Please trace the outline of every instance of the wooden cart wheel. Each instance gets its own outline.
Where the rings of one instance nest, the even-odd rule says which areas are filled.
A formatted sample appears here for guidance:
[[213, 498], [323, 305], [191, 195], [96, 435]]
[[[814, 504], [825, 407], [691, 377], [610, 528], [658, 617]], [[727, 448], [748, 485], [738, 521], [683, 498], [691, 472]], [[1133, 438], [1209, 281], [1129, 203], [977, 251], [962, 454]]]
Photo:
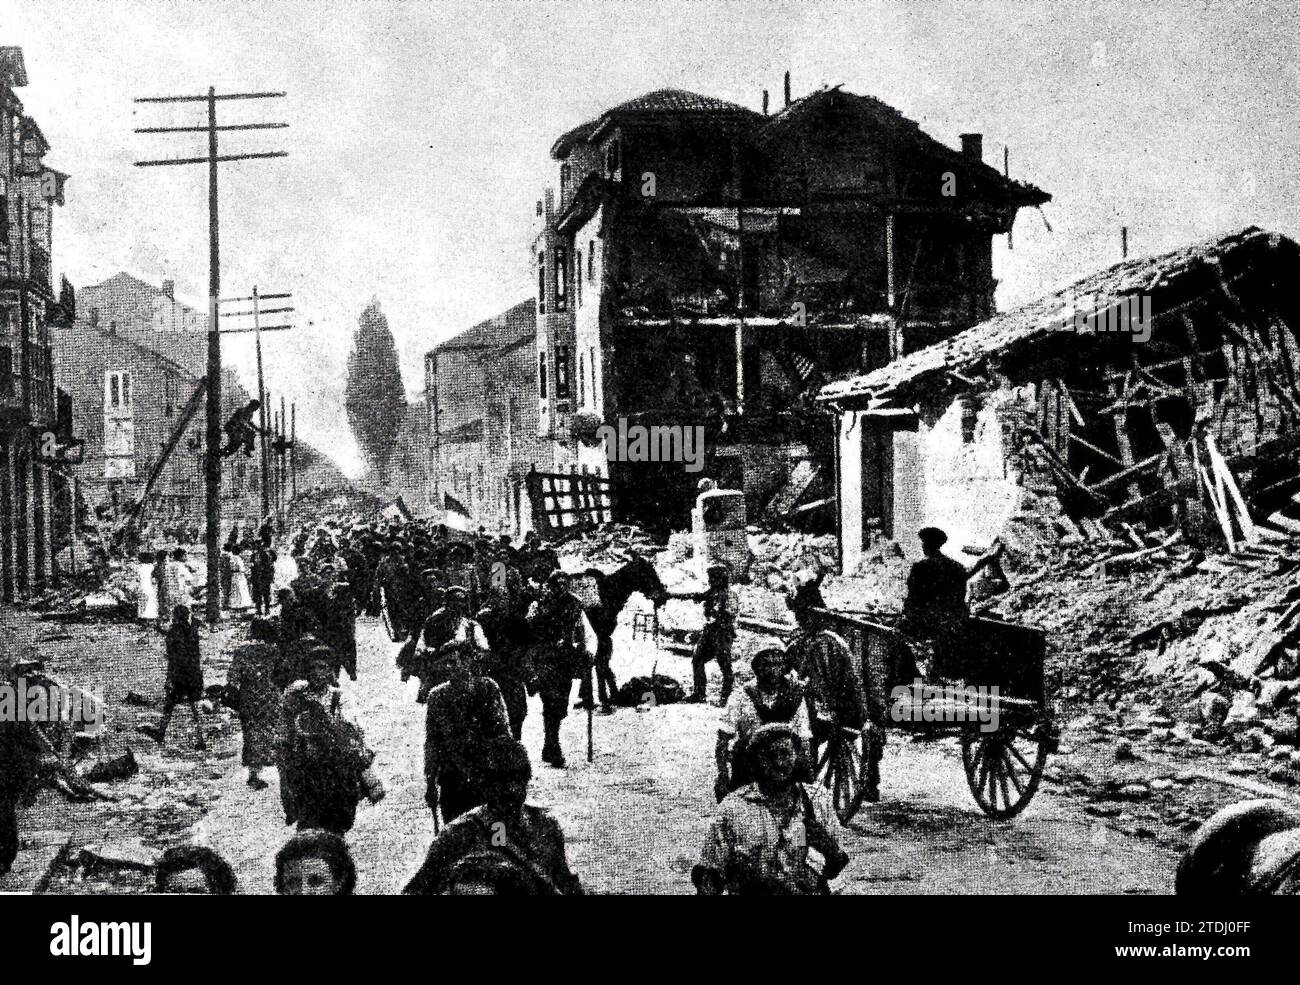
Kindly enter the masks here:
[[841, 823], [848, 824], [859, 810], [866, 795], [868, 766], [862, 730], [826, 723], [829, 730], [822, 741], [816, 747], [816, 781], [830, 792], [834, 808]]
[[1051, 743], [1047, 730], [1040, 724], [1018, 727], [1007, 725], [991, 734], [974, 731], [964, 733], [962, 737], [962, 759], [969, 787], [976, 801], [987, 816], [999, 819], [1008, 819], [1015, 816], [1027, 806], [1040, 785]]
[[868, 769], [865, 744], [862, 731], [833, 718], [835, 708], [841, 705], [842, 696], [831, 693], [829, 682], [837, 679], [836, 668], [851, 660], [852, 653], [844, 638], [836, 633], [824, 630], [816, 634], [805, 651], [803, 666], [799, 669], [808, 683], [808, 710], [814, 733], [812, 755], [815, 766], [815, 780], [830, 792], [837, 815], [845, 825], [856, 815], [865, 797]]

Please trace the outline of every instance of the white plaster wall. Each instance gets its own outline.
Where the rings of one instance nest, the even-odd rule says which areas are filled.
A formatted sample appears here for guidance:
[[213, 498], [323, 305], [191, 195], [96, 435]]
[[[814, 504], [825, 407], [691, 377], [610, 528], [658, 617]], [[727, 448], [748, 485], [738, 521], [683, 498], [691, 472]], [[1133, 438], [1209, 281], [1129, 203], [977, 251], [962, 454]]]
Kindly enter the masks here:
[[962, 405], [956, 400], [932, 427], [922, 429], [923, 458], [926, 477], [926, 523], [944, 529], [949, 535], [954, 551], [967, 544], [985, 546], [997, 536], [1020, 505], [1021, 489], [1007, 460], [997, 409], [1003, 402], [1014, 398], [1010, 394], [997, 393], [988, 395], [978, 414], [974, 441], [968, 445], [962, 442]]

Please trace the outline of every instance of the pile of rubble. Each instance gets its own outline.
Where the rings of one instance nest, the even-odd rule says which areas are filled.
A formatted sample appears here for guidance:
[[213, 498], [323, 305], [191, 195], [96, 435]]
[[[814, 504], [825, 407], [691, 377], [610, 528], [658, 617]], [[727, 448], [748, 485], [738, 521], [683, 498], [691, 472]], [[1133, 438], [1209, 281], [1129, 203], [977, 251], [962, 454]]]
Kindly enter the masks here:
[[653, 557], [662, 550], [662, 546], [639, 527], [627, 524], [613, 523], [577, 535], [560, 545], [559, 550], [565, 569], [575, 569], [593, 567], [604, 569], [615, 567], [627, 562], [634, 555]]
[[1144, 533], [1127, 526], [1123, 539], [1103, 529], [1099, 538], [1064, 534], [1049, 555], [1007, 548], [1011, 588], [987, 606], [1004, 617], [1045, 629], [1051, 648], [1050, 689], [1066, 704], [1129, 708], [1128, 725], [1158, 743], [1177, 747], [1200, 742], [1229, 752], [1258, 754], [1258, 770], [1275, 780], [1300, 783], [1300, 712], [1297, 656], [1300, 652], [1300, 567], [1273, 538], [1226, 553], [1208, 553], [1163, 532]]

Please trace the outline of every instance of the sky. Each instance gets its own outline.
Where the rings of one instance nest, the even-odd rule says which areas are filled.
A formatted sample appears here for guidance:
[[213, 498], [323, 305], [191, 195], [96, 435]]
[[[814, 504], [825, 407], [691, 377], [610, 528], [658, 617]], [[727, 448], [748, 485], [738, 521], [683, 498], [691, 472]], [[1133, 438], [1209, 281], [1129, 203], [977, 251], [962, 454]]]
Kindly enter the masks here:
[[[531, 295], [529, 256], [535, 202], [557, 174], [548, 149], [559, 134], [628, 98], [662, 87], [684, 88], [760, 109], [764, 87], [777, 104], [788, 69], [795, 98], [828, 84], [879, 97], [955, 148], [960, 132], [983, 132], [986, 160], [999, 166], [1009, 146], [1011, 173], [1054, 194], [1043, 213], [1021, 212], [1010, 252], [1003, 236], [994, 245], [1000, 309], [1026, 301], [1120, 259], [1120, 226], [1129, 227], [1130, 255], [1157, 253], [1249, 224], [1300, 236], [1295, 164], [1300, 158], [1300, 5], [1284, 2], [898, 2], [665, 2], [358, 0], [5, 0], [0, 8], [0, 44], [23, 47], [30, 85], [18, 93], [53, 147], [47, 163], [72, 176], [55, 223], [54, 264], [75, 284], [96, 283], [123, 269], [154, 283], [174, 278], [178, 295], [205, 307], [208, 266], [205, 167], [135, 168], [133, 161], [206, 153], [204, 135], [138, 135], [134, 127], [204, 124], [204, 107], [134, 104], [136, 96], [284, 90], [286, 99], [226, 102], [219, 123], [288, 122], [289, 129], [223, 136], [222, 153], [286, 150], [286, 158], [221, 165], [222, 295], [294, 292], [296, 330], [265, 336], [267, 389], [297, 401], [299, 432], [355, 477], [364, 467], [342, 410], [347, 356], [360, 311], [376, 297], [396, 338], [408, 395], [420, 394], [423, 356], [433, 345]], [[225, 341], [226, 357], [248, 382], [256, 379], [250, 341], [236, 336]]]

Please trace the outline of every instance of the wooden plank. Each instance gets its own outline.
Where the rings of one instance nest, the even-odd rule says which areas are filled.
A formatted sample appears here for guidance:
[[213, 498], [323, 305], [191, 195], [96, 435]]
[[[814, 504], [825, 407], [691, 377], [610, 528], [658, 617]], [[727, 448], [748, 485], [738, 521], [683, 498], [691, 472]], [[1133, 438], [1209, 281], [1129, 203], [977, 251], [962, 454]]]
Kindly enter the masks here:
[[1230, 553], [1235, 553], [1237, 548], [1230, 517], [1223, 503], [1217, 497], [1215, 486], [1205, 468], [1198, 462], [1196, 467], [1215, 512], [1229, 549]]
[[1130, 461], [1126, 463], [1120, 458], [1118, 458], [1075, 434], [1071, 433], [1069, 438], [1076, 443], [1118, 465], [1132, 465], [1130, 454]]
[[1163, 460], [1165, 453], [1159, 453], [1116, 473], [1088, 486], [1093, 492], [1097, 492], [1112, 485], [1124, 482], [1129, 479]]
[[1218, 449], [1212, 435], [1207, 433], [1204, 438], [1213, 469], [1217, 473], [1221, 488], [1226, 489], [1238, 514], [1238, 518], [1246, 543], [1253, 544], [1259, 540], [1247, 505], [1235, 479]]

